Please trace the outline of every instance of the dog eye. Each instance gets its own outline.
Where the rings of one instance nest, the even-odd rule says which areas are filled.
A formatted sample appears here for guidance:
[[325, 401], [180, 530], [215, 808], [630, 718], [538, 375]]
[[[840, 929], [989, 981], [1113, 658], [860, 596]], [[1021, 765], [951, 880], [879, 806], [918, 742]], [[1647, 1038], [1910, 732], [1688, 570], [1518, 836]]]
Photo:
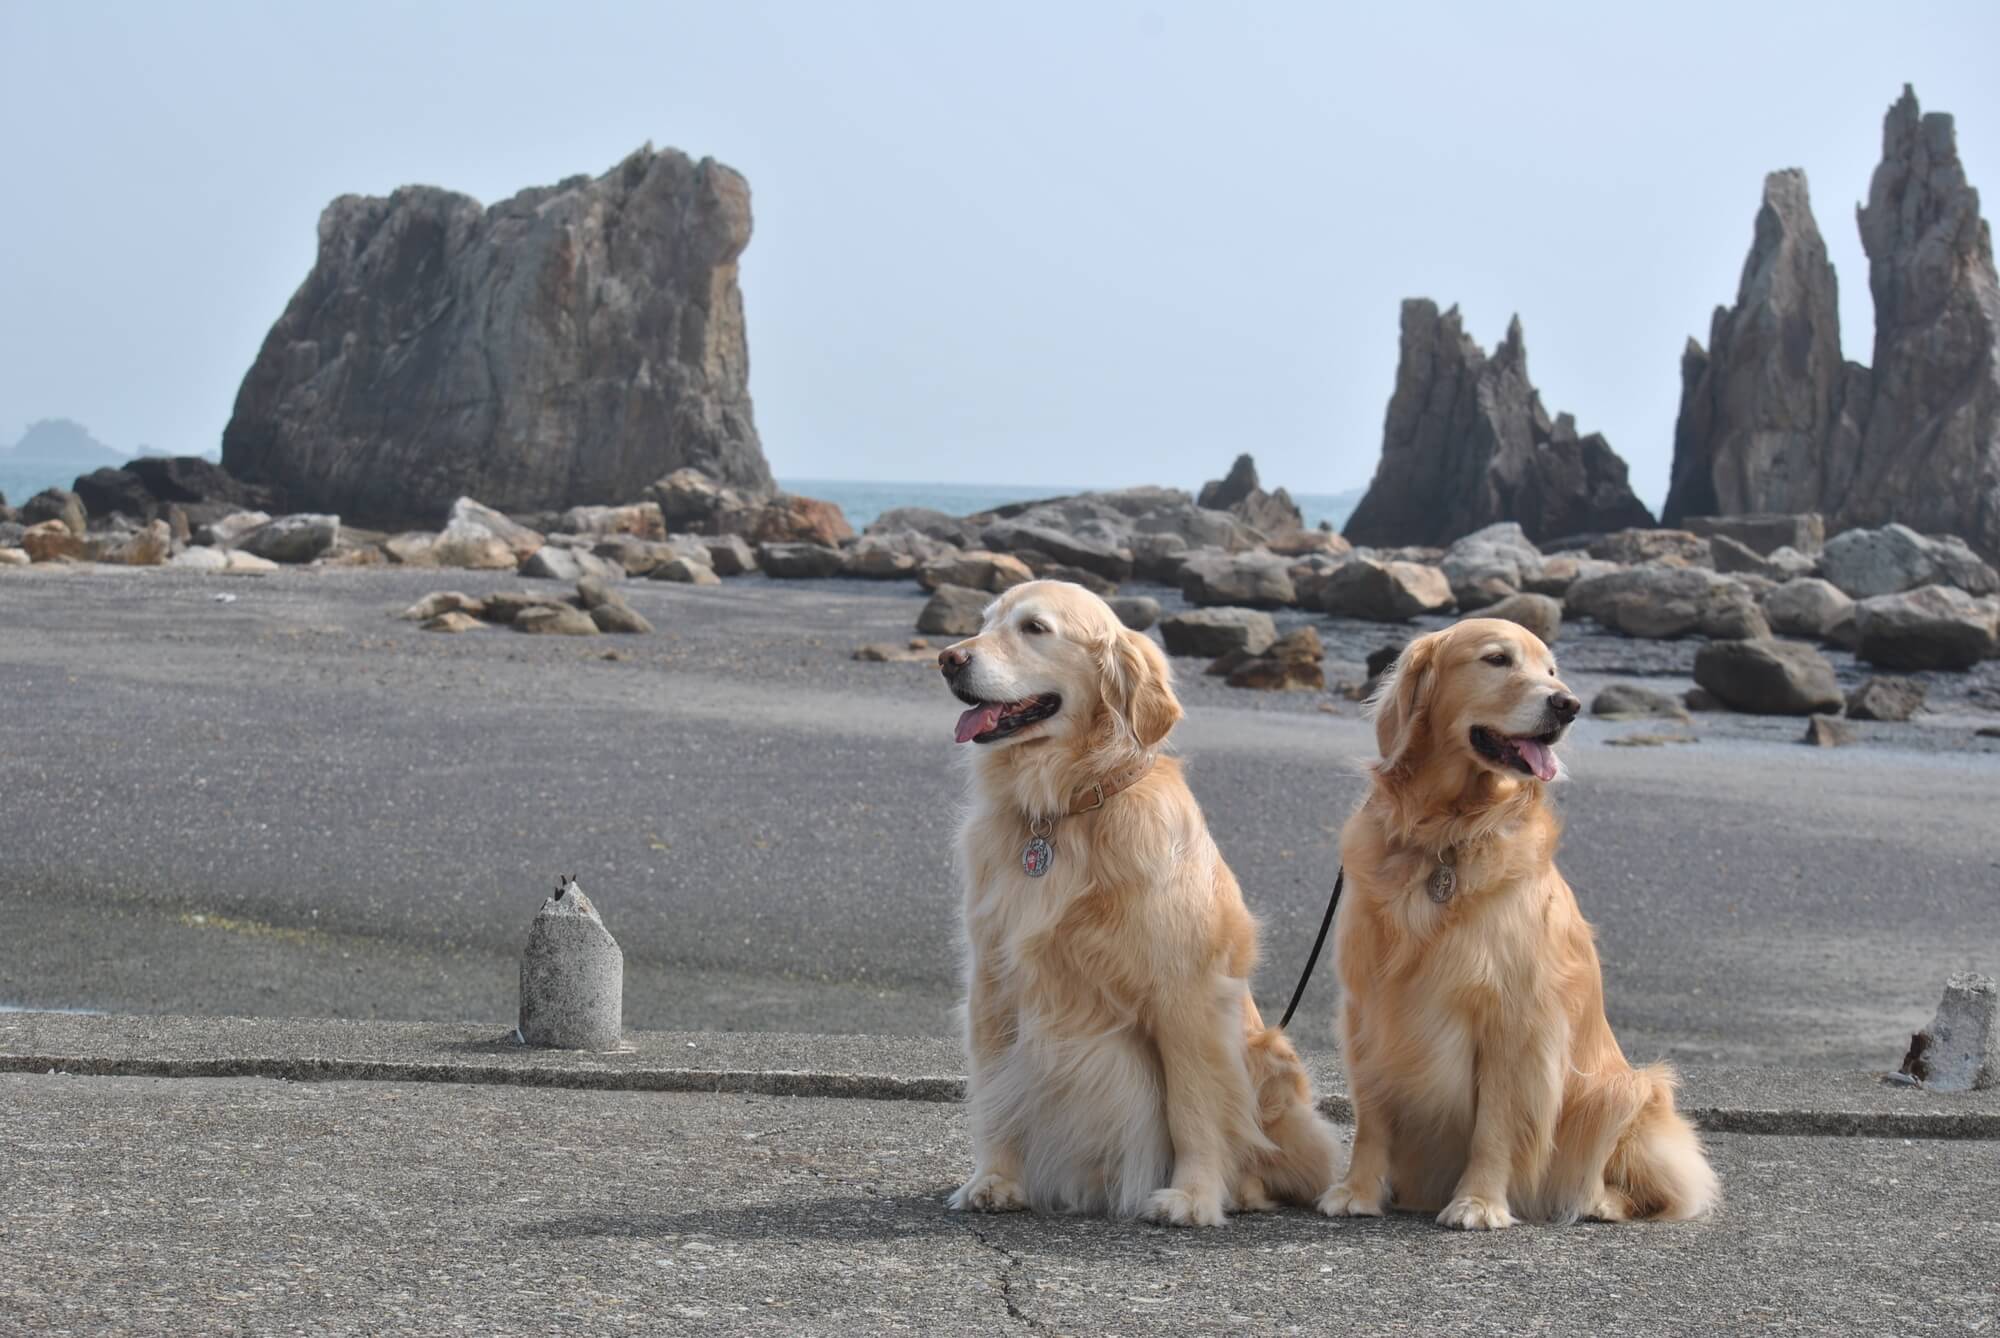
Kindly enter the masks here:
[[1028, 620], [1022, 625], [1024, 632], [1034, 635], [1041, 635], [1050, 632], [1050, 627], [1042, 620], [1038, 618]]
[[1508, 667], [1512, 664], [1510, 658], [1505, 652], [1494, 652], [1482, 657], [1485, 663], [1499, 667]]

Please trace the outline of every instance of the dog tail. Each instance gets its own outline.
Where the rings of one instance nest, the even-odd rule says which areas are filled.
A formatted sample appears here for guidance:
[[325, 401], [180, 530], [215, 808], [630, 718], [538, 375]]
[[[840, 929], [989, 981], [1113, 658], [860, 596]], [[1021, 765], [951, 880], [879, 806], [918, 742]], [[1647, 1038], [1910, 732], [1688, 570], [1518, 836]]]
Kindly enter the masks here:
[[1668, 1065], [1656, 1064], [1637, 1069], [1635, 1074], [1647, 1087], [1644, 1103], [1615, 1146], [1604, 1172], [1607, 1185], [1626, 1196], [1633, 1216], [1682, 1221], [1701, 1216], [1716, 1208], [1721, 1198], [1720, 1184], [1704, 1153], [1692, 1125], [1674, 1107], [1675, 1077]]

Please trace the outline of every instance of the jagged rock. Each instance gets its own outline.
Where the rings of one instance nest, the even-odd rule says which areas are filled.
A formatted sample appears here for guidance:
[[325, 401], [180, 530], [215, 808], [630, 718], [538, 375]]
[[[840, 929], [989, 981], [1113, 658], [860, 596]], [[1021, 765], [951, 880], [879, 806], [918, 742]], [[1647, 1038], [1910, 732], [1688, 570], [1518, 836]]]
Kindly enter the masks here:
[[1801, 742], [1815, 747], [1836, 747], [1848, 745], [1855, 741], [1855, 734], [1850, 724], [1836, 716], [1816, 713], [1811, 716]]
[[1443, 544], [1498, 520], [1516, 520], [1533, 541], [1564, 534], [1653, 524], [1653, 517], [1631, 491], [1625, 465], [1599, 434], [1580, 437], [1567, 413], [1551, 420], [1529, 380], [1519, 318], [1489, 359], [1465, 332], [1456, 307], [1440, 315], [1434, 303], [1415, 298], [1402, 303], [1398, 379], [1386, 415], [1382, 456], [1374, 480], [1343, 531], [1357, 545]]
[[1552, 645], [1559, 639], [1562, 624], [1563, 604], [1553, 597], [1526, 593], [1512, 595], [1498, 602], [1476, 610], [1474, 616], [1502, 619], [1526, 628], [1546, 644]]
[[1183, 597], [1195, 605], [1264, 608], [1286, 607], [1294, 603], [1297, 595], [1287, 572], [1289, 561], [1276, 555], [1256, 552], [1235, 554], [1205, 550], [1190, 554], [1180, 567], [1180, 584]]
[[437, 514], [457, 495], [473, 493], [510, 510], [620, 502], [678, 466], [695, 465], [728, 483], [762, 493], [772, 486], [752, 421], [737, 260], [750, 236], [749, 190], [742, 176], [716, 163], [648, 146], [599, 178], [574, 177], [484, 209], [468, 197], [430, 187], [405, 187], [385, 199], [343, 195], [323, 211], [316, 265], [266, 339], [240, 390], [223, 442], [223, 466], [244, 479], [283, 486], [293, 504], [337, 509], [366, 520], [416, 520]]
[[1763, 595], [1760, 604], [1771, 628], [1778, 636], [1822, 640], [1831, 639], [1837, 627], [1853, 621], [1854, 600], [1825, 579], [1805, 577], [1788, 581]]
[[622, 579], [625, 574], [623, 568], [595, 555], [587, 549], [549, 544], [533, 551], [520, 565], [519, 572], [524, 577], [555, 580], [571, 583], [592, 576], [608, 581]]
[[2000, 576], [1956, 537], [1930, 538], [1896, 522], [1877, 529], [1851, 529], [1829, 541], [1820, 557], [1820, 574], [1857, 600], [1933, 584], [1951, 585], [1978, 596], [2000, 590]]
[[926, 634], [962, 637], [976, 635], [982, 627], [984, 610], [992, 601], [992, 595], [985, 591], [950, 585], [942, 585], [935, 590], [919, 614], [915, 629]]
[[1756, 639], [1769, 636], [1769, 628], [1749, 591], [1737, 581], [1702, 568], [1647, 565], [1577, 581], [1570, 588], [1564, 604], [1568, 614], [1588, 617], [1617, 632], [1648, 639], [1669, 639], [1696, 633], [1715, 639]]
[[87, 513], [81, 500], [76, 493], [65, 489], [51, 488], [38, 493], [20, 507], [20, 524], [33, 527], [49, 520], [60, 520], [74, 536], [83, 536], [87, 527]]
[[1900, 1071], [1938, 1092], [1960, 1092], [2000, 1086], [2000, 988], [1991, 976], [1968, 971], [1949, 976], [1942, 1000], [1931, 1024], [1914, 1035]]
[[251, 530], [233, 542], [235, 548], [270, 561], [288, 564], [300, 564], [310, 562], [333, 549], [340, 536], [340, 516], [307, 513], [281, 516]]
[[1206, 608], [1171, 615], [1161, 620], [1158, 626], [1168, 655], [1211, 658], [1239, 650], [1253, 656], [1263, 653], [1277, 640], [1275, 624], [1268, 613], [1248, 609]]
[[1595, 717], [1611, 720], [1646, 718], [1663, 718], [1686, 722], [1691, 718], [1684, 705], [1672, 696], [1632, 684], [1612, 683], [1601, 690], [1592, 701], [1589, 712]]
[[1802, 715], [1839, 711], [1844, 703], [1832, 667], [1818, 651], [1801, 643], [1766, 639], [1715, 641], [1699, 649], [1694, 666], [1694, 680], [1730, 709], [1741, 712], [1770, 715]]
[[563, 512], [554, 529], [563, 533], [596, 537], [623, 534], [646, 540], [662, 541], [667, 537], [665, 519], [657, 502], [646, 501], [627, 505], [582, 505], [569, 508]]
[[1283, 487], [1267, 494], [1261, 487], [1253, 457], [1246, 453], [1238, 455], [1225, 479], [1209, 481], [1201, 491], [1196, 505], [1207, 510], [1228, 511], [1267, 538], [1292, 534], [1303, 529], [1303, 516]]
[[1845, 711], [1850, 719], [1897, 722], [1907, 721], [1923, 707], [1927, 693], [1926, 685], [1914, 679], [1896, 676], [1872, 676], [1848, 693]]
[[1331, 614], [1374, 621], [1402, 622], [1421, 615], [1446, 611], [1454, 605], [1448, 581], [1438, 568], [1417, 563], [1356, 556], [1332, 571], [1319, 592], [1318, 609]]
[[807, 542], [766, 542], [759, 545], [757, 552], [758, 565], [768, 576], [779, 579], [818, 579], [839, 575], [844, 557], [839, 549], [820, 544]]
[[1034, 573], [1016, 557], [974, 548], [968, 551], [941, 554], [923, 562], [918, 571], [917, 580], [925, 590], [935, 590], [946, 585], [954, 585], [995, 594], [1034, 579]]
[[1214, 510], [1228, 510], [1254, 493], [1260, 491], [1260, 481], [1253, 457], [1249, 453], [1238, 454], [1225, 478], [1206, 482], [1198, 496], [1198, 506]]
[[1108, 601], [1113, 611], [1124, 626], [1134, 631], [1143, 632], [1155, 625], [1161, 616], [1161, 607], [1158, 600], [1147, 596], [1120, 596]]
[[1713, 567], [1712, 548], [1707, 539], [1686, 530], [1668, 529], [1628, 529], [1595, 537], [1586, 549], [1592, 558], [1628, 565], [1651, 564], [1687, 567]]
[[1948, 586], [1928, 585], [1919, 589], [1861, 600], [1855, 608], [1859, 658], [1879, 667], [1905, 671], [1930, 670], [1967, 670], [1996, 653], [1996, 607]]
[[1789, 548], [1809, 559], [1817, 556], [1823, 549], [1826, 539], [1824, 517], [1809, 511], [1798, 513], [1758, 513], [1724, 516], [1687, 516], [1676, 522], [1692, 533], [1705, 538], [1728, 537], [1759, 555], [1769, 556], [1781, 548]]
[[592, 636], [599, 634], [599, 629], [591, 614], [564, 604], [534, 606], [523, 608], [511, 619], [511, 624], [517, 632], [545, 635]]

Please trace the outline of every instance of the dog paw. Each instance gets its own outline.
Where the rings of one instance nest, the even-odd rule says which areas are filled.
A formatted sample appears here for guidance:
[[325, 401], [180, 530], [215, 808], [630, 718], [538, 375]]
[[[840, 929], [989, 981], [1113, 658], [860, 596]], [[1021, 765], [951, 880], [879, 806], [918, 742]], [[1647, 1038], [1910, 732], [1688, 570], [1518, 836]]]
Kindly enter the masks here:
[[1331, 1217], [1380, 1217], [1384, 1215], [1383, 1197], [1379, 1187], [1369, 1189], [1340, 1183], [1326, 1190], [1317, 1201], [1316, 1208], [1322, 1214]]
[[1497, 1202], [1475, 1195], [1462, 1195], [1453, 1199], [1439, 1215], [1437, 1221], [1443, 1226], [1465, 1230], [1496, 1230], [1514, 1225], [1516, 1220], [1503, 1202]]
[[1268, 1212], [1277, 1210], [1279, 1204], [1270, 1197], [1261, 1179], [1249, 1175], [1240, 1182], [1235, 1197], [1235, 1205], [1238, 1210], [1248, 1212]]
[[1020, 1185], [1011, 1179], [995, 1173], [982, 1172], [977, 1174], [951, 1196], [948, 1206], [955, 1211], [1007, 1212], [1023, 1210], [1027, 1206], [1025, 1196]]
[[1163, 1225], [1186, 1226], [1223, 1226], [1226, 1221], [1221, 1195], [1214, 1192], [1195, 1191], [1177, 1188], [1168, 1188], [1154, 1191], [1143, 1215], [1149, 1220]]

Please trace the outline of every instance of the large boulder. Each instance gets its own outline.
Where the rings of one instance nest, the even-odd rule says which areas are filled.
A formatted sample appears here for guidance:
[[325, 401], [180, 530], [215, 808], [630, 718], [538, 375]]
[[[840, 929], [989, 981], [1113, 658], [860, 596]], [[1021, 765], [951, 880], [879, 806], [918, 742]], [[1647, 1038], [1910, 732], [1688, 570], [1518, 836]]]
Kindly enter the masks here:
[[1551, 596], [1523, 593], [1514, 595], [1474, 611], [1476, 615], [1512, 622], [1529, 630], [1546, 644], [1553, 645], [1560, 635], [1564, 605]]
[[1076, 533], [1066, 532], [1048, 525], [1002, 520], [986, 526], [980, 538], [985, 548], [1010, 553], [1036, 552], [1045, 554], [1059, 563], [1091, 572], [1113, 582], [1129, 580], [1133, 573], [1132, 555], [1129, 550]]
[[156, 512], [156, 503], [138, 476], [123, 468], [102, 467], [75, 479], [72, 488], [89, 517], [103, 517], [118, 514], [140, 522], [150, 520]]
[[82, 536], [86, 531], [88, 514], [79, 496], [72, 491], [50, 487], [32, 497], [19, 508], [20, 523], [30, 528], [50, 520], [60, 520], [73, 535]]
[[1803, 577], [1788, 581], [1761, 595], [1760, 604], [1772, 630], [1777, 636], [1818, 640], [1833, 640], [1841, 626], [1854, 622], [1854, 600], [1830, 582], [1819, 578]]
[[1190, 554], [1180, 567], [1180, 585], [1184, 598], [1195, 605], [1264, 608], [1286, 607], [1294, 603], [1297, 596], [1288, 574], [1289, 560], [1273, 554], [1260, 552], [1230, 554], [1212, 549]]
[[1695, 658], [1694, 680], [1732, 711], [1766, 715], [1809, 715], [1818, 712], [1839, 712], [1844, 702], [1831, 665], [1816, 649], [1802, 643], [1766, 639], [1713, 642], [1702, 647]]
[[1459, 607], [1467, 611], [1492, 603], [1529, 588], [1544, 565], [1542, 555], [1516, 522], [1497, 522], [1453, 541], [1439, 563]]
[[334, 515], [303, 513], [278, 517], [246, 533], [234, 542], [234, 547], [269, 561], [286, 564], [308, 563], [333, 550], [340, 537], [341, 517]]
[[1451, 609], [1454, 602], [1448, 581], [1438, 568], [1418, 563], [1356, 556], [1333, 570], [1319, 589], [1317, 608], [1333, 615], [1375, 621], [1398, 622]]
[[843, 571], [845, 575], [867, 579], [902, 579], [915, 576], [924, 563], [940, 555], [942, 545], [915, 531], [877, 532], [866, 534], [845, 549]]
[[940, 553], [923, 562], [917, 572], [918, 583], [926, 590], [935, 590], [947, 584], [993, 593], [998, 593], [1034, 579], [1034, 574], [1025, 563], [1010, 555], [978, 549]]
[[1267, 612], [1239, 608], [1205, 608], [1169, 615], [1157, 624], [1168, 655], [1213, 658], [1236, 650], [1254, 657], [1269, 648], [1277, 639], [1275, 624]]
[[778, 493], [748, 515], [740, 532], [750, 543], [811, 543], [836, 547], [854, 537], [854, 531], [837, 504], [827, 501], [786, 493]]
[[1990, 600], [1978, 600], [1955, 588], [1933, 585], [1906, 592], [1879, 596], [1859, 601], [1855, 610], [1858, 657], [1878, 667], [1899, 670], [1965, 670], [1996, 654], [1996, 604]]
[[768, 576], [779, 579], [821, 579], [841, 574], [844, 556], [838, 548], [810, 542], [764, 542], [757, 549], [758, 565]]
[[962, 637], [974, 636], [981, 630], [985, 608], [992, 602], [992, 595], [986, 591], [951, 585], [942, 585], [935, 590], [919, 614], [916, 625], [917, 630], [926, 634]]
[[63, 560], [83, 560], [88, 556], [84, 538], [75, 532], [60, 518], [51, 518], [29, 526], [21, 536], [20, 547], [34, 564]]
[[977, 547], [979, 527], [965, 518], [955, 517], [932, 508], [914, 507], [899, 507], [880, 512], [863, 533], [891, 533], [903, 531], [915, 531], [944, 544], [962, 548]]
[[1518, 317], [1490, 359], [1465, 332], [1456, 306], [1443, 314], [1428, 299], [1403, 302], [1398, 376], [1387, 411], [1381, 460], [1370, 488], [1343, 528], [1348, 540], [1364, 545], [1443, 544], [1497, 521], [1516, 520], [1530, 539], [1651, 524], [1654, 519], [1630, 488], [1626, 466], [1600, 435], [1579, 436], [1569, 414], [1550, 418], [1528, 376], [1525, 348]]
[[484, 208], [468, 197], [431, 187], [404, 187], [387, 198], [342, 196], [322, 212], [316, 264], [266, 339], [243, 383], [223, 439], [223, 464], [233, 475], [286, 488], [291, 504], [341, 511], [370, 523], [427, 520], [468, 492], [514, 511], [624, 501], [675, 467], [695, 466], [726, 483], [761, 493], [773, 486], [752, 419], [743, 310], [735, 272], [751, 230], [749, 189], [741, 175], [717, 163], [646, 147], [596, 179], [580, 176]]
[[1670, 639], [1697, 633], [1715, 639], [1756, 639], [1769, 636], [1769, 627], [1749, 590], [1737, 581], [1702, 568], [1644, 565], [1576, 581], [1565, 597], [1565, 612], [1591, 618], [1607, 628], [1631, 636], [1650, 639]]
[[726, 577], [746, 574], [757, 569], [758, 560], [755, 550], [740, 536], [733, 534], [697, 535], [706, 549], [709, 564], [718, 576]]
[[1860, 599], [1899, 592], [1931, 584], [1951, 585], [1978, 596], [2000, 590], [2000, 576], [1956, 537], [1927, 537], [1904, 525], [1894, 522], [1878, 529], [1852, 529], [1830, 539], [1820, 557], [1819, 573], [1852, 597]]

